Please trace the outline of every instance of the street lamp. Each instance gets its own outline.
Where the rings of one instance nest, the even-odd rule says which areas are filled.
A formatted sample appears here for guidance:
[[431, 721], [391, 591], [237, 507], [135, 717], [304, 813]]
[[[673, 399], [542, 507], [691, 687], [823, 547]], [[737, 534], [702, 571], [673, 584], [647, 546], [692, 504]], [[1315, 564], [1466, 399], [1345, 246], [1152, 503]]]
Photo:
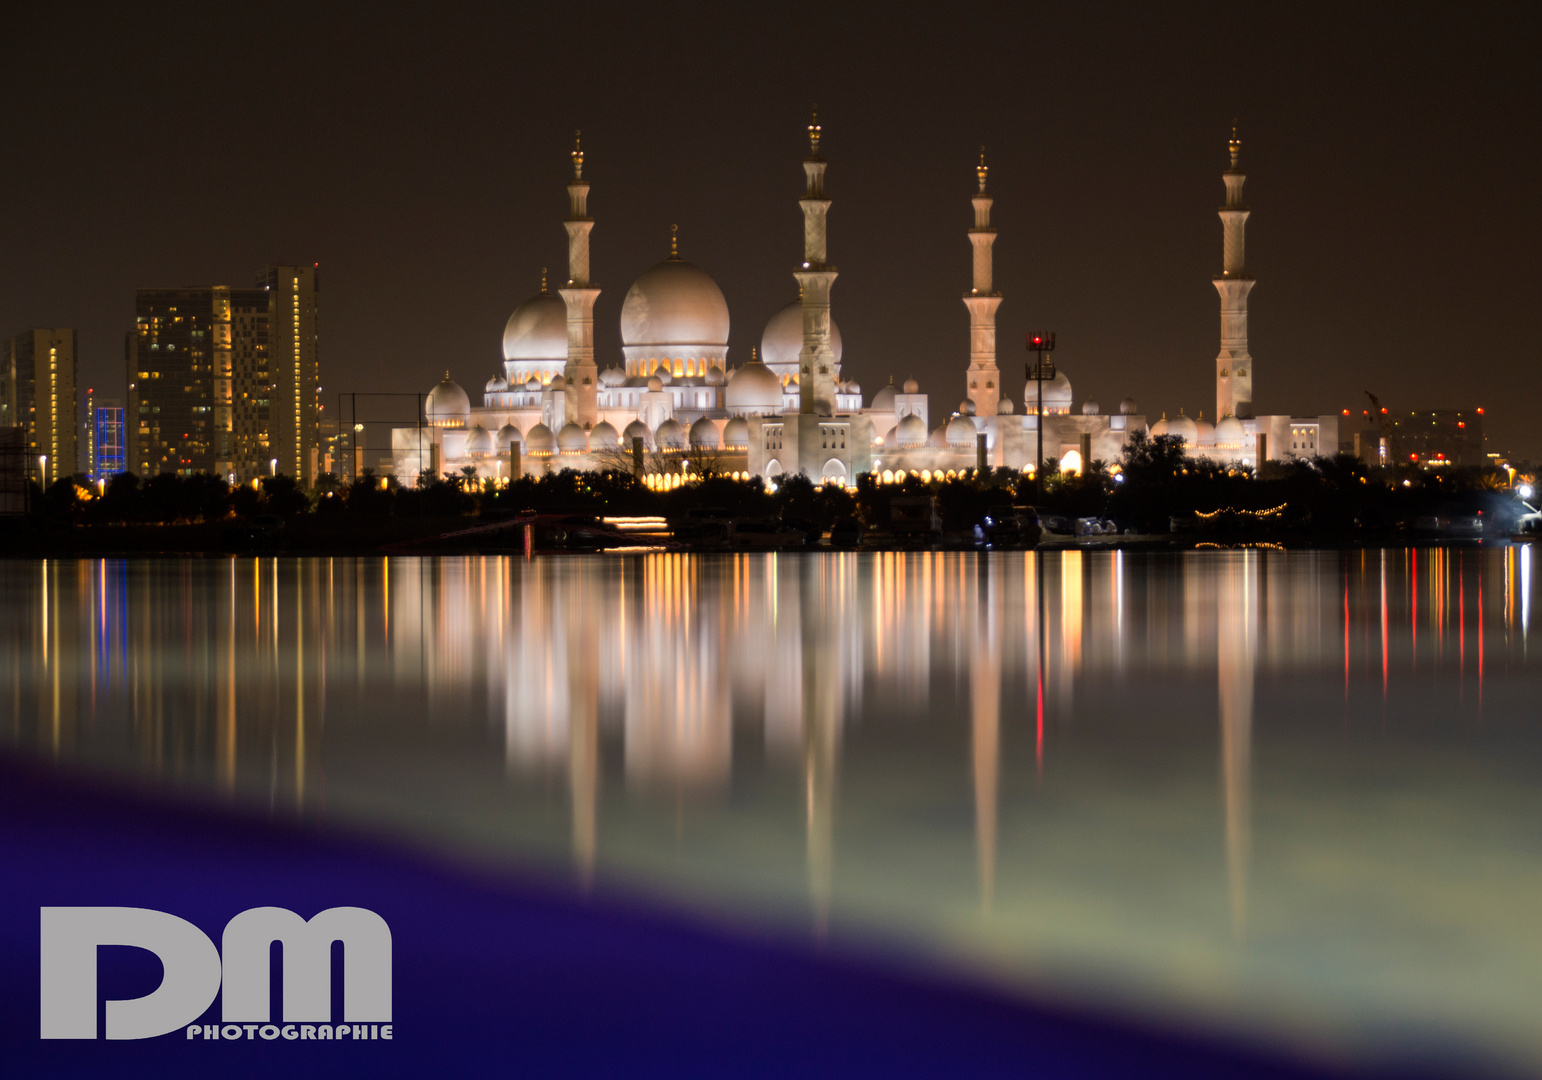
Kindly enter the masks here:
[[277, 457], [270, 459], [270, 474], [276, 477], [276, 468], [278, 461]]
[[1052, 362], [1046, 360], [1044, 356], [1054, 350], [1056, 339], [1055, 333], [1031, 333], [1027, 334], [1026, 348], [1037, 355], [1034, 363], [1025, 363], [1025, 379], [1036, 383], [1037, 399], [1036, 433], [1037, 437], [1036, 465], [1034, 471], [1036, 490], [1036, 504], [1042, 502], [1043, 440], [1043, 424], [1044, 416], [1042, 394], [1042, 384], [1045, 379], [1053, 380], [1056, 373]]

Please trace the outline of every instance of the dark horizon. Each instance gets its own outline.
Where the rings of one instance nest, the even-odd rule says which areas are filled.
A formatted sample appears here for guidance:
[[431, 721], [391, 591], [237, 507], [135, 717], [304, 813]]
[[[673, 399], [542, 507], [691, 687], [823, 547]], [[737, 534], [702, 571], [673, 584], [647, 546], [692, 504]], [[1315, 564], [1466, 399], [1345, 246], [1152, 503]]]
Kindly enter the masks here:
[[813, 16], [707, 7], [598, 10], [585, 22], [548, 9], [456, 8], [386, 20], [370, 8], [274, 6], [256, 18], [186, 6], [138, 12], [59, 6], [4, 15], [5, 267], [0, 283], [0, 333], [53, 325], [79, 330], [81, 387], [122, 394], [122, 343], [138, 287], [247, 285], [268, 262], [320, 263], [323, 403], [345, 390], [427, 391], [447, 367], [475, 398], [499, 361], [503, 321], [538, 288], [541, 267], [565, 277], [564, 189], [574, 128], [583, 130], [593, 218], [598, 363], [620, 362], [618, 312], [631, 281], [668, 253], [670, 225], [679, 224], [681, 253], [719, 281], [732, 313], [730, 364], [745, 363], [771, 313], [795, 297], [804, 127], [817, 100], [829, 167], [834, 314], [845, 338], [845, 370], [870, 395], [889, 378], [917, 377], [941, 417], [962, 399], [968, 351], [969, 203], [979, 145], [986, 145], [998, 240], [999, 358], [1008, 395], [1021, 404], [1024, 330], [1054, 329], [1077, 397], [1111, 411], [1129, 394], [1149, 416], [1213, 410], [1222, 179], [1232, 118], [1239, 120], [1246, 188], [1256, 411], [1314, 413], [1365, 408], [1368, 389], [1391, 408], [1484, 407], [1490, 451], [1542, 458], [1542, 440], [1525, 418], [1542, 410], [1539, 346], [1529, 329], [1538, 210], [1522, 186], [1538, 172], [1537, 76], [1518, 14], [1382, 4], [1240, 12], [1218, 4], [1147, 10], [1069, 6], [970, 8], [954, 20], [902, 18], [891, 8], [844, 7]]

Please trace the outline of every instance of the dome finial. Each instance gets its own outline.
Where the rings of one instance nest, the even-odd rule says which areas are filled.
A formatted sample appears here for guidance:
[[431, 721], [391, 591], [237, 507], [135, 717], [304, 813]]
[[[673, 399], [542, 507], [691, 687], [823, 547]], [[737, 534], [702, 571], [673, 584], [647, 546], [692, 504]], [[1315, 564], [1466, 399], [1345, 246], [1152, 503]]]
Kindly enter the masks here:
[[1236, 170], [1239, 162], [1240, 148], [1241, 143], [1238, 134], [1238, 121], [1234, 118], [1232, 129], [1232, 135], [1229, 145], [1229, 149], [1232, 169]]
[[581, 130], [575, 130], [575, 148], [571, 155], [573, 162], [575, 179], [581, 179], [584, 156], [581, 146]]
[[680, 257], [678, 251], [678, 224], [671, 224], [671, 249], [669, 258], [673, 261], [678, 261]]
[[751, 363], [758, 363], [758, 351], [756, 346], [752, 346], [752, 354]]
[[980, 194], [985, 193], [988, 172], [988, 168], [985, 162], [985, 147], [982, 145], [980, 149], [980, 157], [977, 172]]
[[815, 103], [812, 112], [812, 119], [808, 129], [812, 157], [819, 158], [819, 147], [822, 131], [818, 118], [817, 102]]
[[540, 291], [543, 295], [548, 293], [548, 271], [546, 267], [541, 268], [541, 284]]

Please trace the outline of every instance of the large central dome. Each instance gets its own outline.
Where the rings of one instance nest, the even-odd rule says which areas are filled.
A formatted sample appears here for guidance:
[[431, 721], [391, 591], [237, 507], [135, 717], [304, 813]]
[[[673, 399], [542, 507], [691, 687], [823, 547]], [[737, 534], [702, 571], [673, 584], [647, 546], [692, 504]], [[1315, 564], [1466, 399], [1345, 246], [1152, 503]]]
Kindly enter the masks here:
[[721, 290], [711, 277], [692, 263], [672, 258], [659, 263], [643, 273], [632, 286], [625, 297], [621, 319], [622, 338], [625, 346], [727, 346], [729, 331], [729, 311]]

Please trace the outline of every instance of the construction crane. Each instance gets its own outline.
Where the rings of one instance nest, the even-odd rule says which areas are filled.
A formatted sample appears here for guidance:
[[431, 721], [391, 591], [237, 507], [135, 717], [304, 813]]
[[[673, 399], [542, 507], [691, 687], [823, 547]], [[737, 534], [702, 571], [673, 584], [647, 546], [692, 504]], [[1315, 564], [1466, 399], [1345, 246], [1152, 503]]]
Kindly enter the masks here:
[[1401, 449], [1394, 423], [1388, 410], [1380, 406], [1380, 402], [1375, 394], [1367, 390], [1365, 393], [1373, 406], [1373, 414], [1378, 422], [1383, 456], [1381, 464], [1395, 464], [1401, 462]]

